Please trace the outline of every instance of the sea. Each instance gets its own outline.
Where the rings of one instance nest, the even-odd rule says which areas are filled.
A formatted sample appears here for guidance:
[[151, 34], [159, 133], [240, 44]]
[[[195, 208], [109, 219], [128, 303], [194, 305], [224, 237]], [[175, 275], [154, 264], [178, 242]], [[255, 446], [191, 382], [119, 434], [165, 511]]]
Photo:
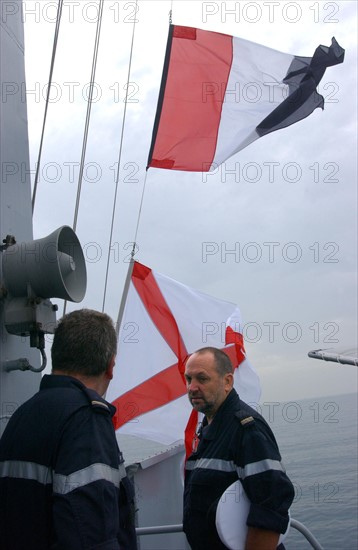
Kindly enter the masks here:
[[[307, 527], [325, 550], [358, 550], [358, 456], [357, 393], [322, 398], [282, 402], [265, 402], [260, 405], [261, 413], [269, 423], [276, 437], [287, 473], [295, 486], [295, 498], [290, 511], [291, 517], [303, 524]], [[295, 528], [291, 528], [284, 543], [287, 550], [308, 550], [313, 547]]]

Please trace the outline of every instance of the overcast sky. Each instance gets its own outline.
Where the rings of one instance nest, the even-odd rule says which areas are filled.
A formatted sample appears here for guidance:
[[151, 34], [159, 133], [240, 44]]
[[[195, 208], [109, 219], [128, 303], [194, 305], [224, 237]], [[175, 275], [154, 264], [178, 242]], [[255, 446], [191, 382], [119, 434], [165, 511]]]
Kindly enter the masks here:
[[[324, 111], [317, 109], [310, 117], [290, 127], [261, 138], [221, 166], [214, 174], [201, 174], [149, 169], [138, 233], [138, 261], [185, 284], [240, 306], [244, 321], [243, 330], [248, 356], [260, 375], [264, 401], [278, 401], [349, 393], [357, 388], [357, 368], [308, 359], [307, 352], [316, 348], [357, 347], [357, 114], [356, 109], [357, 77], [356, 40], [357, 6], [356, 1], [318, 2], [207, 2], [182, 0], [173, 2], [173, 23], [231, 34], [293, 55], [312, 56], [318, 44], [330, 46], [332, 35], [346, 51], [344, 64], [328, 68], [318, 88], [326, 100]], [[105, 310], [116, 320], [131, 246], [135, 232], [162, 71], [171, 2], [146, 0], [136, 5], [134, 1], [105, 0], [105, 4], [83, 184], [76, 231], [87, 258], [88, 290], [82, 305], [101, 310], [122, 126], [133, 22], [137, 18], [121, 160], [121, 168]], [[49, 107], [34, 220], [34, 237], [43, 237], [61, 225], [73, 225], [95, 31], [96, 1], [65, 2], [53, 78], [54, 86]], [[24, 1], [30, 153], [32, 171], [37, 159], [55, 23], [55, 2]], [[69, 304], [68, 311], [79, 306]]]

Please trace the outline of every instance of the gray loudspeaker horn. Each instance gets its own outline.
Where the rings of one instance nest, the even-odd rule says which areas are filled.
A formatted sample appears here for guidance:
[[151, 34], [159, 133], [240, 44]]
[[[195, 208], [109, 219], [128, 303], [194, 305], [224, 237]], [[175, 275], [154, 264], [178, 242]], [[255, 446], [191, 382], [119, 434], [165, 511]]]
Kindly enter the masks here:
[[8, 247], [4, 253], [2, 265], [5, 285], [10, 294], [15, 297], [28, 295], [29, 291], [37, 297], [46, 298], [56, 297], [75, 302], [80, 302], [84, 297], [86, 290], [87, 280], [85, 260], [79, 240], [73, 230], [67, 226], [63, 226], [44, 238], [32, 241], [19, 243]]

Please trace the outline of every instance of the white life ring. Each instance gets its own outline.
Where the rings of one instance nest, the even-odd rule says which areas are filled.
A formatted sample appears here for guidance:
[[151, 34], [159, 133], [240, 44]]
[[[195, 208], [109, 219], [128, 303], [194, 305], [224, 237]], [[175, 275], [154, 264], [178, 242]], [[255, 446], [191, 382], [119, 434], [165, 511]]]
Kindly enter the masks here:
[[[237, 481], [227, 488], [220, 499], [217, 509], [216, 516], [216, 525], [217, 531], [222, 542], [231, 550], [244, 550], [245, 546], [248, 529], [246, 522], [250, 506], [250, 502], [239, 479]], [[286, 532], [280, 536], [278, 545], [283, 542], [287, 535], [290, 527], [290, 521]]]

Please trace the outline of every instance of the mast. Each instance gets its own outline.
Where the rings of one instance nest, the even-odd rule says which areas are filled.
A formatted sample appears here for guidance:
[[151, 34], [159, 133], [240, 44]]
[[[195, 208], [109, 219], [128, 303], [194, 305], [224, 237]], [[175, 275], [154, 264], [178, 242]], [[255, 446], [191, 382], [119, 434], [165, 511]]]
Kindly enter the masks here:
[[53, 333], [56, 326], [56, 307], [49, 299], [55, 297], [76, 302], [82, 301], [86, 290], [86, 268], [82, 248], [71, 227], [62, 226], [44, 238], [33, 241], [30, 168], [28, 134], [24, 53], [24, 35], [22, 11], [22, 0], [1, 3], [0, 35], [1, 39], [0, 78], [1, 91], [0, 110], [0, 282], [0, 336], [1, 340], [0, 363], [0, 435], [12, 413], [39, 389], [40, 373], [46, 366], [45, 335]]
[[[0, 39], [0, 84], [1, 88], [0, 109], [0, 245], [4, 246], [3, 240], [9, 235], [14, 236], [17, 242], [27, 242], [33, 239], [29, 150], [26, 96], [24, 92], [25, 85], [24, 36], [22, 5], [22, 0], [14, 0], [10, 2], [1, 2]], [[31, 365], [40, 366], [41, 360], [39, 352], [30, 346], [29, 338], [21, 337], [8, 333], [4, 324], [4, 289], [2, 267], [2, 257], [4, 252], [2, 249], [0, 260], [0, 380], [0, 435], [6, 425], [7, 419], [17, 407], [37, 391], [40, 381], [40, 374], [28, 371], [5, 371], [4, 363], [21, 358], [27, 358]]]

